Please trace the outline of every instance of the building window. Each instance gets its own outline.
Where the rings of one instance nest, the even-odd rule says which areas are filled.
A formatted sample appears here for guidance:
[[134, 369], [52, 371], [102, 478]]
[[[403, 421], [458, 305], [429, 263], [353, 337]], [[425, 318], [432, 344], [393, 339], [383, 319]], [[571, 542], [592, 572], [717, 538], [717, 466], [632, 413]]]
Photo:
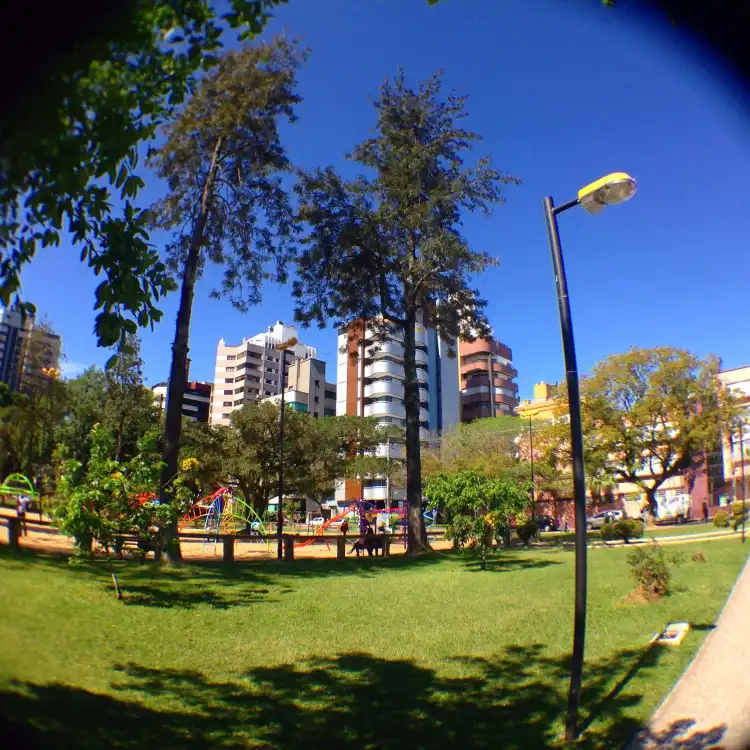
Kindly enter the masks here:
[[234, 391], [232, 390], [224, 390], [223, 393], [223, 395], [233, 395]]
[[232, 407], [234, 406], [233, 402], [229, 401], [231, 402], [223, 402], [223, 407]]
[[229, 360], [234, 360], [236, 359], [236, 355], [226, 355], [226, 359]]
[[320, 387], [320, 381], [316, 379], [314, 382], [315, 387], [318, 388]]

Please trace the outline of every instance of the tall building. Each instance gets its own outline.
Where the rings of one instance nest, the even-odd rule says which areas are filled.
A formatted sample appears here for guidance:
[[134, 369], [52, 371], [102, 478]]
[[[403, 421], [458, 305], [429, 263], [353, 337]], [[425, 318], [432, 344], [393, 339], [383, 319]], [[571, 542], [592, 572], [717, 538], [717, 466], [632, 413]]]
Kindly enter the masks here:
[[5, 382], [13, 391], [20, 391], [32, 386], [37, 378], [41, 377], [41, 368], [59, 369], [62, 350], [61, 337], [45, 325], [35, 325], [35, 318], [33, 314], [23, 314], [19, 307], [15, 306], [10, 308], [0, 308], [0, 382]]
[[[337, 415], [375, 416], [379, 423], [405, 427], [403, 347], [401, 336], [395, 332], [383, 341], [377, 328], [360, 320], [351, 323], [339, 331], [337, 369]], [[434, 330], [419, 324], [416, 331], [416, 354], [420, 409], [420, 438], [426, 442], [432, 435], [454, 427], [459, 422], [458, 376], [456, 361], [449, 358], [447, 344], [439, 338]], [[339, 506], [360, 498], [384, 505], [386, 501], [401, 502], [406, 495], [402, 488], [388, 488], [386, 480], [380, 476], [360, 480], [346, 480], [336, 489], [336, 499]], [[392, 458], [401, 457], [402, 446], [383, 446], [378, 449], [378, 455], [386, 457], [389, 450]]]
[[479, 418], [503, 415], [514, 415], [519, 404], [518, 387], [515, 381], [517, 374], [512, 362], [512, 353], [510, 348], [491, 337], [478, 339], [472, 342], [461, 341], [459, 345], [459, 359], [461, 402], [461, 422], [470, 422]]
[[[217, 347], [214, 382], [209, 419], [211, 424], [229, 424], [229, 416], [233, 410], [266, 397], [279, 394], [282, 386], [280, 376], [281, 352], [275, 349], [276, 345], [298, 335], [297, 327], [284, 325], [281, 320], [269, 327], [267, 331], [246, 339], [239, 345], [227, 345], [222, 338]], [[287, 369], [297, 359], [315, 359], [316, 349], [297, 342], [286, 354]]]
[[[196, 421], [208, 422], [212, 388], [212, 382], [188, 381], [183, 395], [182, 412], [183, 416]], [[166, 410], [167, 382], [157, 383], [152, 388], [156, 404], [161, 411]]]
[[[326, 382], [326, 363], [317, 359], [295, 360], [288, 368], [286, 389], [284, 395], [286, 405], [298, 411], [307, 413], [316, 418], [322, 418], [336, 415], [336, 384]], [[280, 403], [281, 393], [262, 399], [274, 403]]]

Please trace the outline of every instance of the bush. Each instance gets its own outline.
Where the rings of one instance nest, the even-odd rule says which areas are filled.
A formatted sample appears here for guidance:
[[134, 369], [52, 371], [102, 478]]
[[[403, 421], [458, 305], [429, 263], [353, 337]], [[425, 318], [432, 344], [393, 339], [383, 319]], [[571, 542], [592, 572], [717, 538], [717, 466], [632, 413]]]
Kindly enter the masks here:
[[733, 503], [731, 507], [732, 515], [732, 524], [735, 531], [741, 527], [746, 511], [745, 503], [738, 501]]
[[610, 523], [604, 523], [600, 529], [600, 533], [601, 539], [605, 541], [609, 541], [615, 539], [615, 530], [614, 532], [615, 525]]
[[718, 528], [727, 528], [729, 525], [729, 514], [723, 510], [719, 510], [713, 518], [713, 524]]
[[675, 556], [668, 557], [654, 540], [651, 545], [639, 547], [628, 554], [627, 561], [631, 568], [631, 572], [636, 581], [636, 591], [639, 595], [648, 600], [656, 600], [669, 595], [671, 582], [671, 566], [679, 564], [679, 559]]
[[706, 562], [705, 556], [703, 554], [700, 550], [692, 553], [691, 558], [693, 562], [702, 562], [700, 563]]
[[633, 519], [624, 519], [613, 525], [612, 533], [614, 538], [623, 540], [627, 544], [633, 538], [639, 538], [643, 537], [645, 530], [645, 526], [642, 521]]
[[539, 531], [539, 524], [535, 521], [529, 521], [517, 527], [516, 532], [520, 540], [527, 546], [529, 546], [532, 539], [536, 536]]

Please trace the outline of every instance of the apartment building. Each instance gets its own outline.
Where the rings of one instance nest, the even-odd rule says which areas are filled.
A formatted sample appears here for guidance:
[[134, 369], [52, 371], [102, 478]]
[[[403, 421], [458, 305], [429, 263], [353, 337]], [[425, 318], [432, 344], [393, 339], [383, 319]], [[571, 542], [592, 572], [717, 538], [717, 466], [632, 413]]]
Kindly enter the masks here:
[[4, 382], [14, 391], [22, 391], [26, 388], [32, 387], [41, 374], [43, 368], [59, 370], [62, 351], [61, 337], [47, 326], [35, 324], [35, 316], [31, 314], [23, 314], [19, 307], [15, 306], [10, 308], [0, 308], [0, 382]]
[[[211, 424], [229, 424], [229, 416], [233, 410], [266, 397], [279, 394], [286, 377], [281, 377], [281, 352], [275, 349], [276, 345], [299, 335], [296, 327], [284, 325], [283, 321], [278, 321], [264, 332], [243, 340], [239, 345], [227, 345], [222, 338], [217, 345], [214, 384], [212, 395], [209, 420]], [[299, 342], [288, 350], [286, 356], [287, 370], [296, 359], [316, 359], [316, 350]]]
[[721, 371], [718, 378], [735, 394], [739, 397], [741, 405], [747, 413], [742, 429], [731, 436], [725, 434], [722, 439], [722, 452], [723, 476], [725, 484], [724, 497], [725, 502], [731, 498], [750, 501], [750, 365]]
[[[195, 381], [188, 381], [183, 394], [182, 411], [183, 416], [189, 419], [201, 422], [208, 422], [211, 397], [213, 384], [209, 382]], [[156, 404], [161, 411], [166, 410], [167, 382], [161, 382], [152, 387]]]
[[[401, 336], [396, 332], [383, 339], [377, 326], [358, 319], [340, 330], [338, 336], [336, 415], [355, 415], [376, 417], [379, 423], [405, 427], [403, 348]], [[458, 370], [455, 358], [449, 359], [447, 343], [438, 337], [435, 330], [419, 324], [416, 331], [416, 355], [420, 408], [420, 438], [425, 442], [432, 436], [457, 425], [459, 421]], [[359, 498], [374, 502], [380, 507], [402, 502], [406, 496], [403, 488], [389, 487], [382, 476], [357, 480], [346, 480], [336, 489], [336, 500], [339, 507]], [[396, 459], [402, 456], [403, 447], [399, 445], [381, 445], [377, 455]]]
[[[284, 395], [286, 406], [298, 411], [307, 413], [316, 418], [336, 416], [336, 384], [326, 382], [326, 362], [316, 359], [295, 360], [288, 368], [286, 389]], [[262, 399], [272, 403], [280, 403], [281, 393]]]
[[518, 387], [515, 381], [517, 372], [513, 365], [511, 348], [493, 338], [478, 338], [474, 342], [464, 341], [459, 342], [459, 351], [461, 422], [470, 422], [480, 418], [508, 415], [514, 415], [519, 404]]

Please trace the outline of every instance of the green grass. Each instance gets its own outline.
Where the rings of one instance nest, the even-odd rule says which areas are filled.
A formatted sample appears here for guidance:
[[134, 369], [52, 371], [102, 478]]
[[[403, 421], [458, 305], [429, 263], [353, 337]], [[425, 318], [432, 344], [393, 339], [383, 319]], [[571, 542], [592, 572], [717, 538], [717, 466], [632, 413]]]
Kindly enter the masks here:
[[[471, 558], [437, 554], [417, 559], [311, 560], [282, 565], [187, 566], [174, 570], [130, 563], [117, 568], [125, 599], [114, 599], [110, 575], [103, 565], [74, 568], [56, 559], [15, 554], [0, 550], [0, 716], [12, 722], [9, 747], [192, 750], [203, 748], [241, 748], [414, 750], [418, 748], [540, 748], [557, 746], [565, 708], [572, 623], [573, 555], [568, 550], [513, 550], [499, 555], [486, 572]], [[675, 594], [655, 605], [633, 605], [622, 601], [632, 587], [624, 549], [591, 550], [588, 629], [583, 705], [584, 747], [616, 747], [646, 718], [675, 681], [712, 624], [742, 564], [744, 548], [735, 540], [704, 545], [705, 563], [686, 562], [675, 572]], [[696, 626], [679, 650], [648, 648], [648, 638], [668, 621], [687, 619]]]
[[[645, 538], [656, 538], [678, 536], [690, 536], [698, 534], [711, 534], [718, 532], [731, 530], [717, 528], [711, 523], [707, 524], [701, 523], [691, 523], [691, 524], [649, 527], [646, 531]], [[574, 532], [542, 532], [540, 541], [556, 543], [574, 543], [575, 536]], [[589, 530], [588, 534], [589, 542], [600, 541], [601, 537], [599, 530]]]

